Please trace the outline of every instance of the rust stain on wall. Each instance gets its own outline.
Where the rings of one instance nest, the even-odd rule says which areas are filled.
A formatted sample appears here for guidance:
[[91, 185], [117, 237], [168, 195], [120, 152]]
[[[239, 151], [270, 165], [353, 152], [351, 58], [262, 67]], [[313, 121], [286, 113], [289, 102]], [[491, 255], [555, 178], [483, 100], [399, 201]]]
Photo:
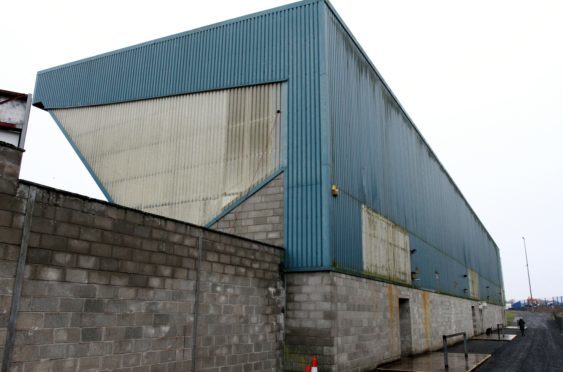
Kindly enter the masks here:
[[423, 320], [423, 326], [425, 345], [425, 350], [430, 350], [430, 307], [429, 294], [426, 292], [422, 292], [422, 298]]
[[389, 285], [391, 286], [388, 286], [388, 294], [389, 314], [389, 318], [391, 322], [393, 322], [395, 317], [394, 318], [395, 313], [394, 304], [394, 299], [393, 286]]

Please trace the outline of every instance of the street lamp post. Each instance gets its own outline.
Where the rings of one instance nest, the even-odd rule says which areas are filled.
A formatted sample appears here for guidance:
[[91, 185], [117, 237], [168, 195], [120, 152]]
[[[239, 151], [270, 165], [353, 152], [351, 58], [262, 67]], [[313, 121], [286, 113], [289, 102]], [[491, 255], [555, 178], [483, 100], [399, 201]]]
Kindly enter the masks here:
[[529, 269], [529, 265], [528, 262], [526, 244], [525, 237], [522, 237], [524, 245], [525, 255], [527, 272], [528, 278], [530, 295], [530, 299], [533, 300], [531, 284]]

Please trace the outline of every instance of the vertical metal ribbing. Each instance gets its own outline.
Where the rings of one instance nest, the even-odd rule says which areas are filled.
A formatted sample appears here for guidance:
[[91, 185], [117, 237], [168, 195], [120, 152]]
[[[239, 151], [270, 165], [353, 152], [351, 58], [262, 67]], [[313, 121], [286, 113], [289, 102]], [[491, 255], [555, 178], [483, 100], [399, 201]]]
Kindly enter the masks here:
[[16, 322], [20, 301], [24, 277], [26, 259], [27, 255], [32, 217], [37, 190], [35, 187], [31, 187], [29, 196], [26, 207], [19, 254], [13, 290], [10, 313], [7, 329], [7, 334], [5, 342], [1, 372], [9, 372], [11, 361], [11, 356], [15, 340], [16, 332]]
[[[328, 198], [326, 191], [327, 177], [320, 164], [322, 145], [320, 108], [320, 79], [318, 70], [322, 57], [318, 41], [325, 30], [318, 19], [321, 13], [326, 19], [326, 3], [322, 0], [307, 0], [128, 48], [39, 73], [35, 99], [57, 115], [66, 126], [60, 111], [101, 111], [98, 107], [106, 105], [108, 110], [119, 108], [118, 112], [105, 112], [113, 118], [119, 115], [131, 119], [134, 129], [118, 132], [118, 126], [108, 125], [115, 131], [106, 142], [96, 134], [91, 141], [83, 138], [74, 145], [91, 161], [85, 149], [91, 143], [112, 148], [123, 145], [123, 141], [133, 143], [144, 138], [139, 134], [157, 132], [149, 139], [160, 138], [169, 132], [162, 125], [165, 121], [140, 112], [145, 101], [154, 101], [158, 98], [267, 84], [286, 81], [287, 102], [282, 119], [287, 125], [282, 134], [287, 161], [285, 211], [288, 263], [291, 268], [313, 268], [323, 266], [331, 261], [325, 251], [328, 247], [327, 238], [321, 239], [322, 229], [327, 230], [327, 209], [321, 206]], [[91, 172], [95, 171], [117, 203], [182, 220], [194, 222], [191, 217], [195, 208], [162, 200], [153, 202], [148, 199], [147, 189], [165, 195], [178, 195], [177, 200], [196, 195], [202, 184], [192, 193], [181, 188], [194, 187], [190, 181], [198, 178], [175, 173], [172, 178], [175, 182], [166, 183], [153, 174], [153, 186], [125, 185], [122, 181], [136, 177], [125, 174], [117, 180], [120, 171], [125, 173], [134, 167], [126, 159], [140, 159], [132, 155], [121, 154], [119, 160], [123, 166], [110, 168], [113, 162], [105, 158], [91, 164]], [[169, 146], [158, 156], [147, 157], [146, 161], [137, 161], [138, 174], [148, 175], [151, 164], [158, 162], [157, 171], [167, 173], [173, 146]], [[214, 148], [209, 146], [201, 150], [193, 146], [182, 146], [186, 167]], [[248, 155], [249, 142], [243, 128], [234, 130], [242, 136], [229, 144], [240, 147], [249, 163], [257, 159]], [[232, 195], [221, 195], [212, 201], [205, 198], [207, 205], [229, 203]], [[115, 195], [125, 198], [139, 197], [141, 203], [133, 205]], [[203, 108], [199, 106], [185, 108], [194, 117]], [[202, 225], [217, 215], [222, 208], [215, 212], [198, 222]], [[248, 168], [249, 164], [233, 162], [231, 169]], [[109, 122], [98, 117], [91, 120], [97, 125]], [[247, 176], [244, 170], [233, 174], [239, 179]], [[80, 128], [92, 128], [79, 117]], [[131, 105], [131, 111], [121, 110], [121, 104]], [[267, 162], [250, 165], [263, 169]], [[189, 134], [181, 120], [177, 125]], [[209, 105], [208, 110], [214, 111], [218, 105]], [[139, 124], [137, 117], [145, 120], [146, 125]], [[210, 174], [205, 167], [200, 173]], [[155, 110], [157, 114], [170, 112]], [[284, 157], [274, 153], [285, 163]], [[219, 180], [211, 185], [222, 184]], [[183, 137], [177, 136], [171, 142]]]
[[200, 236], [198, 239], [198, 256], [196, 266], [196, 281], [194, 299], [193, 318], [192, 341], [192, 371], [196, 371], [196, 363], [197, 335], [197, 331], [199, 308], [198, 310], [199, 302], [200, 281], [200, 277], [202, 254], [202, 250], [203, 238]]
[[[386, 218], [403, 227], [419, 245], [418, 252], [411, 259], [412, 265], [422, 267], [421, 286], [460, 296], [467, 297], [459, 283], [460, 269], [469, 268], [478, 272], [481, 277], [502, 288], [502, 282], [497, 247], [455, 184], [378, 73], [333, 9], [329, 6], [323, 45], [327, 45], [327, 114], [334, 139], [331, 151], [332, 180], [341, 192], [337, 199], [329, 199], [334, 208], [331, 212], [332, 220], [330, 242], [337, 267], [362, 272], [361, 229], [360, 210], [363, 203]], [[440, 271], [439, 289], [431, 273]], [[324, 143], [330, 145], [329, 138]]]
[[137, 209], [197, 224], [205, 224], [231, 202], [245, 193], [280, 167], [279, 147], [273, 145], [280, 140], [276, 128], [279, 107], [271, 102], [280, 100], [281, 83], [261, 85], [102, 106], [57, 110], [53, 111], [63, 129], [83, 155], [84, 162], [90, 166], [89, 170], [101, 180], [115, 202]]

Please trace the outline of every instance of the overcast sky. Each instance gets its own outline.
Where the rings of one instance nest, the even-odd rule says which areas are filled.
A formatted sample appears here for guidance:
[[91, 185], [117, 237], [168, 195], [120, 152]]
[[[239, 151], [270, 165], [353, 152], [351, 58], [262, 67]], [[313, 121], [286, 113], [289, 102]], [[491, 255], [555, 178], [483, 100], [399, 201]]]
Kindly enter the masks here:
[[[457, 184], [500, 248], [507, 299], [528, 297], [528, 290], [522, 236], [526, 236], [533, 294], [542, 297], [563, 296], [563, 245], [561, 235], [563, 229], [563, 1], [398, 1], [332, 0], [333, 4]], [[0, 89], [33, 93], [36, 71], [105, 52], [288, 3], [280, 0], [170, 1], [99, 1], [91, 2], [51, 0], [28, 3], [10, 1], [2, 3], [2, 59], [0, 63]], [[99, 198], [104, 198], [48, 114], [37, 109], [32, 109], [21, 178]]]

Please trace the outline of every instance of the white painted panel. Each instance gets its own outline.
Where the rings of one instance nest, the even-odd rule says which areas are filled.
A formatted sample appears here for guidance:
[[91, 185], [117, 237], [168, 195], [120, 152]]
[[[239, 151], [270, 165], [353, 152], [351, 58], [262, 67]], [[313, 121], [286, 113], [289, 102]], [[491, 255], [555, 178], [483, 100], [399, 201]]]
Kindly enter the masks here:
[[479, 299], [479, 277], [478, 273], [472, 270], [468, 269], [469, 288], [470, 296], [470, 297], [475, 299]]
[[362, 235], [364, 272], [376, 275], [376, 276], [406, 283], [411, 283], [410, 249], [409, 238], [408, 234], [399, 226], [375, 212], [375, 211], [363, 205], [362, 208]]
[[5, 142], [11, 144], [15, 146], [19, 146], [19, 140], [20, 136], [19, 132], [12, 131], [8, 130], [5, 130], [0, 128], [0, 141]]
[[93, 107], [55, 110], [56, 116], [82, 153], [112, 198], [114, 202], [153, 213], [198, 224], [204, 224], [214, 217], [227, 205], [280, 167], [281, 117], [281, 84], [264, 85]]
[[0, 122], [2, 122], [16, 125], [17, 129], [22, 129], [26, 122], [28, 108], [27, 104], [28, 96], [27, 94], [13, 93], [15, 92], [6, 93], [8, 92], [3, 93], [0, 91], [0, 108]]

